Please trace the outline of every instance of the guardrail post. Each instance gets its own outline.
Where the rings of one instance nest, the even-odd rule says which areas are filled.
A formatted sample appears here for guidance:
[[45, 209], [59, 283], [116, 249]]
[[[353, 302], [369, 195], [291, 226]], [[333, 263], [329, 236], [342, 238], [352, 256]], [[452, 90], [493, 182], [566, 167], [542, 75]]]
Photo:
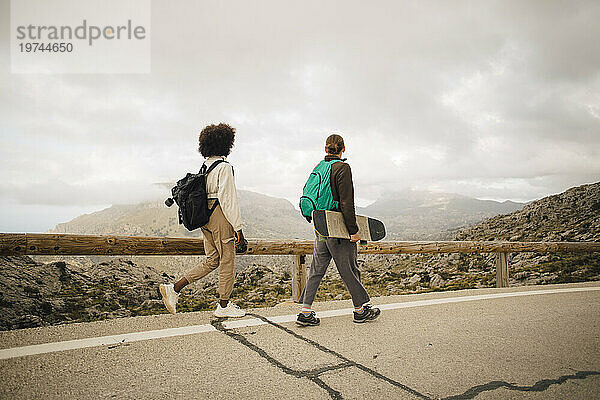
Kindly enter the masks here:
[[497, 253], [496, 266], [497, 282], [496, 287], [508, 287], [508, 278], [509, 274], [508, 269], [508, 253], [504, 252]]
[[307, 277], [306, 264], [306, 255], [295, 255], [294, 258], [294, 264], [292, 268], [292, 299], [294, 302], [298, 302], [306, 284]]

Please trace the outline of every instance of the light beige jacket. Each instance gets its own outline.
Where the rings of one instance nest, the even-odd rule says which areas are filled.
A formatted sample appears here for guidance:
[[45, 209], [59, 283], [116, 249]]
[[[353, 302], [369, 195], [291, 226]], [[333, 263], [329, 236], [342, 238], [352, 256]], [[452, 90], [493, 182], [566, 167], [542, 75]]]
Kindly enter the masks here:
[[[206, 183], [208, 198], [218, 198], [220, 204], [224, 214], [229, 223], [233, 226], [234, 230], [237, 231], [242, 229], [242, 222], [234, 176], [233, 167], [228, 163], [220, 163], [210, 173], [207, 177]], [[211, 156], [204, 161], [208, 169], [216, 160], [226, 160], [226, 157], [216, 156]]]

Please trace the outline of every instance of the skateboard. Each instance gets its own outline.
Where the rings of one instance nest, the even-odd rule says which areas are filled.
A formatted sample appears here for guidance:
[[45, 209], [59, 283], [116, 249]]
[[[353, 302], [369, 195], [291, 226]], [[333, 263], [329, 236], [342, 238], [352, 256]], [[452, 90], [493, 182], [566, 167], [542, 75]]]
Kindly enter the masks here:
[[[350, 238], [349, 234], [344, 221], [343, 215], [341, 212], [325, 210], [313, 210], [312, 215], [313, 226], [316, 232], [322, 236], [327, 237], [346, 239]], [[360, 215], [356, 215], [356, 219], [359, 230], [358, 233], [361, 238], [361, 242], [382, 240], [386, 234], [384, 223], [376, 219]]]

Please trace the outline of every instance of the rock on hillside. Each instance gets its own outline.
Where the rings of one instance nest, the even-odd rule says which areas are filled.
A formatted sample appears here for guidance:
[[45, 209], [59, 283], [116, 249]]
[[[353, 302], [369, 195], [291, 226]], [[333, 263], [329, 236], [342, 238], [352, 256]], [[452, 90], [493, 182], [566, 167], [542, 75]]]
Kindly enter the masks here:
[[502, 215], [490, 218], [475, 226], [466, 228], [457, 233], [455, 240], [499, 240], [522, 241], [600, 241], [600, 182], [569, 189], [563, 193], [547, 197], [529, 204], [521, 210], [508, 215]]
[[0, 257], [0, 330], [15, 329], [71, 322], [78, 322], [162, 312], [164, 308], [157, 290], [159, 284], [174, 277], [161, 273], [150, 267], [138, 265], [126, 260], [116, 259], [100, 264], [81, 266], [60, 261], [45, 264], [36, 262], [27, 256]]
[[[521, 241], [600, 241], [600, 182], [567, 189], [565, 192], [530, 203], [521, 210], [508, 215], [497, 216], [486, 220], [474, 226], [463, 229], [455, 235], [455, 240], [498, 240]], [[600, 279], [600, 253], [552, 253], [548, 254], [526, 253], [512, 254], [509, 269], [509, 285], [575, 282]], [[493, 263], [493, 256], [487, 255], [488, 263]]]
[[[76, 322], [82, 322], [132, 316], [166, 313], [158, 288], [160, 283], [173, 282], [176, 276], [161, 272], [152, 267], [144, 265], [122, 258], [113, 258], [109, 261], [95, 263], [85, 257], [72, 258], [68, 261], [38, 262], [27, 256], [10, 257], [0, 256], [0, 331]], [[273, 306], [291, 296], [291, 277], [289, 270], [273, 269], [260, 264], [253, 263], [237, 271], [236, 282], [232, 296], [241, 307]], [[218, 298], [218, 273], [214, 273], [183, 290], [177, 307], [180, 312], [214, 309]]]
[[[492, 217], [476, 225], [460, 230], [453, 239], [458, 240], [568, 241], [600, 241], [600, 183], [571, 188], [565, 192], [530, 203], [521, 210], [509, 214]], [[490, 287], [495, 287], [495, 254], [460, 254], [438, 255], [420, 254], [416, 255], [386, 256], [378, 255], [361, 257], [364, 261], [363, 283], [369, 288], [369, 293], [393, 294], [439, 290]], [[510, 255], [509, 270], [509, 286], [575, 282], [600, 280], [600, 253], [555, 253], [549, 254], [519, 253]]]

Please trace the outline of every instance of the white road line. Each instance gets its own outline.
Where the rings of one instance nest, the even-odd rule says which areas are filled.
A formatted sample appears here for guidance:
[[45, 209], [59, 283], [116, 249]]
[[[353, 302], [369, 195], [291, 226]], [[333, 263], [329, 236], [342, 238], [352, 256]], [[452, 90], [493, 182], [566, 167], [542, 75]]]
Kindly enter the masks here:
[[199, 325], [148, 331], [129, 333], [116, 335], [97, 337], [50, 343], [34, 345], [5, 349], [0, 350], [0, 359], [4, 359], [32, 355], [61, 351], [84, 348], [118, 344], [158, 338], [172, 337], [212, 331], [217, 331], [211, 324]]
[[[81, 339], [10, 348], [0, 350], [0, 360], [33, 355], [92, 347], [114, 345], [152, 339], [180, 336], [217, 331], [211, 324], [204, 324], [175, 328], [171, 328]], [[389, 310], [459, 302], [536, 295], [596, 291], [600, 291], [600, 287], [574, 287], [576, 288], [553, 289], [488, 294], [421, 300], [378, 305], [381, 310]], [[226, 329], [242, 328], [267, 324], [266, 322], [256, 318], [226, 321], [223, 325]], [[351, 315], [353, 308], [346, 308], [318, 312], [319, 317], [324, 318]], [[295, 321], [296, 314], [267, 317], [269, 321], [276, 323], [283, 323]]]

